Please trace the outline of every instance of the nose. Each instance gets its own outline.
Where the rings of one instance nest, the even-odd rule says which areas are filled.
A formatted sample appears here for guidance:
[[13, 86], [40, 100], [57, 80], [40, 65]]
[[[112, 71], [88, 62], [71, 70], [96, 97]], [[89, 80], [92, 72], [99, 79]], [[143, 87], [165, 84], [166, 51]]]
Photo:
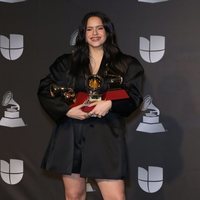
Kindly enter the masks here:
[[97, 28], [94, 28], [93, 31], [93, 35], [97, 35], [98, 33], [98, 32]]

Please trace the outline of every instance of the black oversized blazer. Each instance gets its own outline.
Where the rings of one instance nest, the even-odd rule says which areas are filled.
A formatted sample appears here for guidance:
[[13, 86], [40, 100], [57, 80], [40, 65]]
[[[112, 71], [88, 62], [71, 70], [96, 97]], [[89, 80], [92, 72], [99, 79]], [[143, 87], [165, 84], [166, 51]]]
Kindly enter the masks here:
[[[59, 84], [78, 90], [75, 86], [79, 79], [80, 78], [75, 78], [70, 74], [71, 62], [71, 54], [66, 54], [56, 59], [56, 60], [50, 67], [50, 74], [41, 80], [38, 92], [39, 101], [45, 110], [56, 123], [56, 126], [52, 134], [49, 144], [42, 162], [42, 168], [60, 173], [61, 174], [72, 174], [74, 144], [74, 135], [75, 131], [81, 131], [84, 135], [84, 146], [82, 153], [81, 176], [86, 177], [110, 179], [124, 179], [127, 175], [127, 168], [126, 149], [124, 135], [126, 131], [124, 118], [132, 113], [141, 104], [142, 100], [141, 91], [143, 75], [143, 69], [139, 62], [133, 57], [122, 54], [121, 55], [124, 61], [124, 71], [122, 88], [126, 90], [129, 95], [130, 99], [112, 101], [112, 107], [109, 113], [102, 118], [90, 118], [83, 120], [78, 120], [66, 117], [66, 114], [70, 107], [65, 103], [61, 97], [51, 97], [50, 92], [50, 84], [53, 83]], [[101, 70], [104, 70], [105, 62], [100, 65]]]

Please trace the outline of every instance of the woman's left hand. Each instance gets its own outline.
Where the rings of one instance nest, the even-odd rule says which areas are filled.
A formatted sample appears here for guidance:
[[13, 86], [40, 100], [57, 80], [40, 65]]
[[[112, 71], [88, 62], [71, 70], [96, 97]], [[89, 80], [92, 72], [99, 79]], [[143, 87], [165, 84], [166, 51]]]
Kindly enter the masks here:
[[92, 111], [91, 111], [87, 114], [92, 117], [98, 117], [100, 118], [104, 116], [108, 113], [112, 106], [112, 101], [110, 100], [103, 100], [101, 101], [97, 101], [90, 104], [89, 107], [94, 106], [95, 106]]

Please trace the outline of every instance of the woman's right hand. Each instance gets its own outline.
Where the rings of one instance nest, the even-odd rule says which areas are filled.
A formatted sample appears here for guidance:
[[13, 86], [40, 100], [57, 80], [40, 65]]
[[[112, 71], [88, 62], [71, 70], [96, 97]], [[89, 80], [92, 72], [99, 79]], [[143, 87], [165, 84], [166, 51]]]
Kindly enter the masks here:
[[74, 119], [83, 120], [89, 117], [88, 113], [84, 112], [83, 112], [81, 108], [86, 105], [82, 104], [77, 106], [76, 106], [70, 109], [66, 114], [67, 116]]

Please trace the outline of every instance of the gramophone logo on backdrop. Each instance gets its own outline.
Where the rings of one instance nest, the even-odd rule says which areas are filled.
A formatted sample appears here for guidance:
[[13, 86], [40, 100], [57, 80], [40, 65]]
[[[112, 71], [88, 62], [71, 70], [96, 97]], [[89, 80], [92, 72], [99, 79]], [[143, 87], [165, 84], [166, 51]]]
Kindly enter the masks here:
[[19, 117], [19, 114], [20, 108], [19, 104], [14, 101], [12, 92], [10, 91], [9, 91], [4, 94], [2, 102], [2, 106], [6, 106], [4, 107], [11, 105], [9, 108], [8, 106], [4, 112], [4, 117], [1, 118], [0, 122], [0, 126], [12, 127], [21, 127], [26, 126], [22, 118]]
[[148, 170], [147, 170], [141, 167], [138, 167], [138, 183], [141, 189], [146, 192], [149, 193], [154, 193], [160, 190], [163, 184], [163, 168], [160, 167], [150, 166], [149, 165]]
[[25, 0], [0, 0], [0, 2], [11, 3], [17, 3], [27, 1]]
[[166, 131], [163, 126], [159, 121], [159, 117], [160, 113], [159, 109], [154, 105], [153, 105], [152, 101], [152, 97], [149, 95], [148, 95], [144, 97], [143, 104], [141, 109], [142, 111], [146, 111], [143, 117], [143, 121], [139, 124], [136, 130], [137, 131], [149, 133], [157, 133], [166, 132]]
[[1, 177], [5, 183], [9, 184], [10, 185], [14, 185], [18, 183], [22, 180], [24, 172], [24, 162], [22, 160], [14, 159], [10, 159], [10, 163], [7, 162], [3, 160], [0, 160], [0, 173]]
[[70, 39], [70, 46], [75, 46], [76, 42], [76, 40], [78, 33], [78, 29], [77, 29], [71, 34]]
[[140, 53], [141, 57], [147, 62], [152, 63], [159, 62], [157, 61], [161, 60], [164, 55], [165, 51], [165, 37], [163, 36], [155, 36], [151, 35], [150, 40], [146, 39], [148, 38], [140, 37], [140, 45], [139, 43]]
[[17, 59], [22, 55], [24, 47], [24, 36], [19, 34], [10, 34], [10, 38], [7, 37], [3, 35], [0, 35], [0, 47], [1, 53], [6, 59], [11, 60], [15, 60]]
[[152, 3], [157, 3], [169, 1], [167, 0], [138, 0], [139, 2]]

